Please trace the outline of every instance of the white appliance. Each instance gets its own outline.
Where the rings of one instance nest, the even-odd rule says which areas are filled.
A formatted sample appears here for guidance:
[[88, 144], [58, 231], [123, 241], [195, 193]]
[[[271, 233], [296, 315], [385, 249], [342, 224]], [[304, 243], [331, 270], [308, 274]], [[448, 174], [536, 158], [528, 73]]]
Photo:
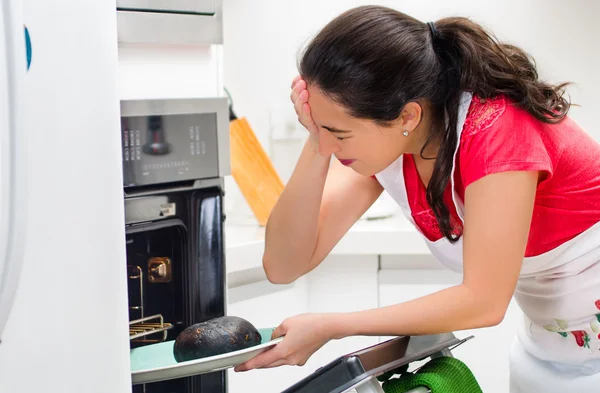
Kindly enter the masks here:
[[[119, 110], [116, 79], [118, 64], [115, 1], [81, 0], [2, 0], [0, 11], [0, 346], [0, 392], [123, 393], [131, 391], [127, 304], [126, 274]], [[31, 66], [27, 72], [24, 26], [28, 29], [31, 39]]]

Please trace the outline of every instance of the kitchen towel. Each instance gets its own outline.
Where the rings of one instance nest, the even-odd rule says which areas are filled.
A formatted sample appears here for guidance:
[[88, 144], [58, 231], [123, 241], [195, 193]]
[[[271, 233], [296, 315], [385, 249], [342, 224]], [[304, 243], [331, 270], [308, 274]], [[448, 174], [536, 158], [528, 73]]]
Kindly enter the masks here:
[[464, 363], [457, 359], [452, 357], [440, 357], [431, 360], [414, 373], [408, 373], [402, 374], [397, 378], [393, 378], [388, 380], [383, 383], [382, 387], [385, 393], [405, 393], [412, 389], [419, 387], [426, 387], [430, 389], [432, 393], [482, 393], [482, 390], [470, 369]]

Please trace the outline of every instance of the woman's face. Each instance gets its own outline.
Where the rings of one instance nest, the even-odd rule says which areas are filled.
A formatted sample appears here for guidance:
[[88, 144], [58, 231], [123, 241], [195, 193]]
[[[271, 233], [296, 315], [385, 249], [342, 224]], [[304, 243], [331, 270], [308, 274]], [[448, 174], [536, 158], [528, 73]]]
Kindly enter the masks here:
[[[419, 149], [417, 126], [421, 115], [421, 106], [415, 103], [408, 103], [399, 118], [389, 127], [382, 127], [371, 121], [352, 117], [339, 105], [320, 92], [318, 88], [308, 86], [309, 97], [308, 101], [313, 119], [318, 128], [319, 150], [323, 156], [333, 154], [343, 164], [350, 167], [360, 174], [370, 176], [380, 172], [388, 166], [404, 153], [418, 153]], [[405, 136], [403, 131], [408, 131], [409, 135]]]

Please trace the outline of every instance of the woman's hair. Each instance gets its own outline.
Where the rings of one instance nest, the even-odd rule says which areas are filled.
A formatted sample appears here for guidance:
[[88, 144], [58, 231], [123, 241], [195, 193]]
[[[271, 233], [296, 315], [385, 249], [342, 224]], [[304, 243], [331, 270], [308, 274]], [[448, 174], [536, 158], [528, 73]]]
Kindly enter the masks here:
[[466, 18], [453, 17], [441, 19], [430, 26], [396, 10], [379, 6], [362, 6], [345, 12], [326, 25], [307, 46], [299, 62], [299, 73], [307, 83], [317, 86], [321, 92], [345, 108], [352, 117], [371, 120], [382, 126], [388, 126], [398, 119], [404, 106], [410, 102], [428, 102], [432, 112], [433, 125], [420, 155], [429, 143], [439, 143], [439, 151], [435, 158], [434, 171], [427, 189], [427, 200], [432, 208], [443, 235], [453, 243], [461, 236], [452, 233], [449, 210], [443, 201], [443, 194], [451, 176], [454, 154], [458, 141], [456, 130], [460, 96], [464, 90], [485, 99], [503, 94], [538, 120], [548, 123], [555, 123], [564, 119], [571, 104], [563, 97], [566, 84], [556, 86], [539, 81], [534, 61], [521, 48], [499, 42], [479, 25]]

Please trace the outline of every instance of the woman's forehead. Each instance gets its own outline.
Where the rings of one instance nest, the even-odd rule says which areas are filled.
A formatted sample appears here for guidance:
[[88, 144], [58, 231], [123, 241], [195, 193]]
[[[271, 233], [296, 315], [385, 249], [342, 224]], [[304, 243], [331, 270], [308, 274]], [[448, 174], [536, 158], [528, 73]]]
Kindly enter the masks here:
[[308, 102], [311, 108], [313, 119], [320, 126], [319, 122], [328, 122], [332, 124], [323, 124], [333, 127], [343, 129], [345, 124], [354, 123], [358, 120], [350, 116], [344, 108], [329, 97], [321, 92], [318, 88], [312, 87], [308, 87], [309, 94], [309, 98]]

